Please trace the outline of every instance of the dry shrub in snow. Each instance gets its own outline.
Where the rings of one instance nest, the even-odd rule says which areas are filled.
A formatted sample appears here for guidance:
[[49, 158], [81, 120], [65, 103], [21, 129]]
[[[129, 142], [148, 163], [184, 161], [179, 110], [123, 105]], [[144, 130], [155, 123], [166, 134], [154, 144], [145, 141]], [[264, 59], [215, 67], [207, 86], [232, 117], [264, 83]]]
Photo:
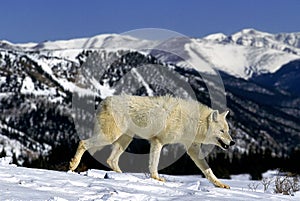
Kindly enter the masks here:
[[294, 193], [295, 192], [300, 190], [299, 179], [298, 177], [282, 176], [277, 176], [275, 179], [275, 187], [274, 192], [277, 193], [281, 193], [285, 195], [293, 195]]

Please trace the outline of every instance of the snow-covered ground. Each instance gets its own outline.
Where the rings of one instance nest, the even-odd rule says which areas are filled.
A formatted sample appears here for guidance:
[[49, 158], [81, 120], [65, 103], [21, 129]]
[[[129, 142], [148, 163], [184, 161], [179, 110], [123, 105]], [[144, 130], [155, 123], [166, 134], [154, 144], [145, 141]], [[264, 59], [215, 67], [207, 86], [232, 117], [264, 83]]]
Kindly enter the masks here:
[[38, 169], [32, 169], [10, 165], [10, 158], [2, 158], [0, 161], [0, 200], [54, 200], [58, 201], [71, 200], [223, 200], [275, 200], [299, 200], [300, 193], [297, 193], [293, 196], [274, 194], [270, 191], [264, 193], [261, 184], [255, 191], [248, 188], [249, 184], [253, 182], [248, 180], [246, 175], [236, 176], [231, 180], [222, 180], [231, 186], [231, 190], [216, 188], [204, 178], [197, 176], [178, 176], [162, 175], [166, 178], [167, 182], [163, 183], [149, 178], [148, 175], [140, 173], [118, 173], [99, 170], [89, 170], [80, 174], [68, 172], [62, 172]]

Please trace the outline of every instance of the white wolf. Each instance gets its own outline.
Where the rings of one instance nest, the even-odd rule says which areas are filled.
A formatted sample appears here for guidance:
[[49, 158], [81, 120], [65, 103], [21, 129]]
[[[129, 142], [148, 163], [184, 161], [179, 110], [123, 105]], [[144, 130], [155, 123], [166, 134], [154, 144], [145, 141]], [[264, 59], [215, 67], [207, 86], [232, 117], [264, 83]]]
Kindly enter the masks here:
[[158, 172], [158, 166], [160, 154], [163, 145], [175, 143], [180, 143], [184, 145], [187, 150], [187, 153], [204, 174], [208, 180], [212, 182], [215, 186], [225, 188], [231, 188], [219, 181], [210, 168], [201, 153], [200, 144], [211, 144], [216, 145], [225, 150], [230, 146], [235, 144], [228, 132], [229, 128], [226, 119], [227, 111], [221, 114], [217, 111], [195, 101], [189, 101], [169, 96], [151, 97], [145, 97], [123, 95], [109, 97], [101, 102], [100, 109], [96, 116], [96, 121], [94, 130], [94, 134], [91, 138], [80, 141], [76, 154], [70, 163], [70, 170], [74, 171], [77, 167], [85, 150], [100, 150], [107, 145], [113, 145], [112, 153], [107, 160], [107, 162], [113, 171], [121, 172], [118, 163], [120, 155], [123, 153], [132, 140], [133, 136], [136, 135], [149, 141], [151, 145], [150, 151], [149, 166], [151, 177], [164, 182], [164, 179], [159, 177]]

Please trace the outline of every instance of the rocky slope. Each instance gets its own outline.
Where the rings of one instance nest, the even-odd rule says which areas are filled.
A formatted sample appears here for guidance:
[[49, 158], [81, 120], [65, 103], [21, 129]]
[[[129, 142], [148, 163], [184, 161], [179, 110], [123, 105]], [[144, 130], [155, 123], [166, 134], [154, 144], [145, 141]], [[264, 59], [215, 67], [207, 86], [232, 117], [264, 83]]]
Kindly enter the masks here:
[[[152, 41], [143, 40], [140, 44], [135, 38], [114, 35], [110, 36], [104, 35], [100, 41], [100, 36], [86, 40], [80, 39], [70, 41], [48, 42], [42, 44], [18, 45], [2, 42], [0, 52], [0, 140], [2, 149], [9, 155], [15, 155], [19, 163], [51, 153], [52, 149], [58, 146], [68, 147], [68, 153], [72, 154], [78, 140], [84, 133], [88, 135], [91, 131], [90, 127], [96, 107], [103, 98], [110, 95], [124, 93], [138, 95], [148, 95], [152, 96], [170, 94], [184, 98], [193, 98], [217, 109], [224, 110], [228, 107], [230, 111], [229, 121], [232, 133], [238, 144], [229, 153], [230, 157], [246, 153], [264, 152], [270, 149], [273, 156], [280, 156], [287, 155], [299, 145], [300, 139], [299, 105], [300, 101], [297, 83], [299, 61], [291, 61], [299, 57], [297, 51], [289, 52], [280, 46], [273, 45], [260, 47], [258, 42], [249, 43], [239, 42], [238, 37], [228, 37], [216, 35], [200, 39], [171, 39], [159, 45]], [[128, 48], [112, 50], [112, 43], [120, 47], [128, 42], [132, 45], [149, 44], [157, 46], [151, 51], [135, 51]], [[215, 84], [219, 74], [211, 74], [205, 70], [201, 71], [203, 61], [210, 66], [219, 67], [226, 94], [225, 100], [222, 85]], [[261, 66], [260, 70], [247, 74], [245, 63], [225, 63], [232, 57], [239, 59], [248, 59], [246, 63], [251, 61], [251, 66]], [[281, 44], [285, 44], [297, 49], [299, 44], [275, 36], [274, 40]], [[139, 145], [143, 142], [136, 141], [129, 147], [129, 151], [140, 150]], [[95, 38], [103, 49], [96, 49]], [[258, 61], [255, 55], [262, 55], [266, 53], [272, 56], [261, 56]], [[252, 30], [241, 32], [249, 35], [253, 35]], [[216, 102], [212, 102], [211, 95], [213, 90]], [[74, 112], [74, 106], [84, 106]], [[190, 67], [195, 65], [201, 73]], [[91, 50], [90, 45], [84, 46], [89, 43], [95, 44]], [[183, 47], [183, 51], [179, 53], [179, 47]], [[197, 56], [201, 59], [202, 63], [196, 60]], [[282, 67], [285, 62], [289, 63]]]

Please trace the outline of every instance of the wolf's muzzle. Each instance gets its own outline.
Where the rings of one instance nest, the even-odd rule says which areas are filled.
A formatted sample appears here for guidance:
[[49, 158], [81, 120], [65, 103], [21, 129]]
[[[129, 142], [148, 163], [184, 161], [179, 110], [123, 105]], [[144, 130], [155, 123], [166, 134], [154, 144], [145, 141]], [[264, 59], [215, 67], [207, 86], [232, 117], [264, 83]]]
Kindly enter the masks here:
[[234, 141], [230, 141], [229, 145], [225, 144], [220, 138], [218, 138], [218, 142], [219, 142], [222, 148], [227, 149], [230, 147], [228, 146], [232, 146], [236, 143]]

